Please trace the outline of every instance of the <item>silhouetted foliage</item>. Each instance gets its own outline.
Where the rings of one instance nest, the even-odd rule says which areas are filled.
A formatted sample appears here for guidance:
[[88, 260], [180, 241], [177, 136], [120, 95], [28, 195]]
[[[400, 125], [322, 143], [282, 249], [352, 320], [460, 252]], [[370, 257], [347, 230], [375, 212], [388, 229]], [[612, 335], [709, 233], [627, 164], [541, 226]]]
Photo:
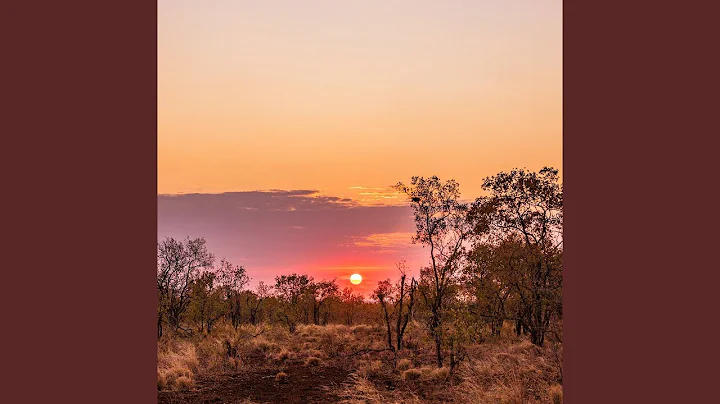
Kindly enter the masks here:
[[399, 278], [380, 281], [368, 300], [348, 288], [340, 289], [335, 279], [317, 281], [305, 274], [290, 273], [276, 276], [273, 286], [260, 282], [255, 290], [245, 290], [250, 280], [245, 267], [223, 260], [214, 268], [215, 256], [208, 251], [204, 238], [179, 240], [167, 238], [157, 244], [158, 338], [162, 337], [165, 324], [175, 331], [211, 333], [216, 323], [224, 321], [237, 330], [243, 322], [262, 327], [262, 323], [281, 324], [294, 334], [299, 324], [326, 325], [332, 323], [342, 323], [348, 326], [361, 323], [382, 326], [387, 346], [383, 351], [401, 352], [413, 339], [404, 335], [415, 319], [424, 324], [434, 345], [435, 363], [440, 368], [447, 362], [451, 373], [464, 360], [468, 344], [499, 337], [506, 324], [511, 322], [518, 335], [527, 334], [534, 345], [542, 346], [550, 339], [552, 351], [561, 356], [562, 324], [563, 189], [556, 169], [544, 168], [538, 172], [516, 169], [485, 178], [482, 188], [488, 194], [469, 203], [460, 201], [459, 184], [455, 180], [442, 181], [436, 177], [412, 177], [410, 184], [398, 183], [396, 189], [405, 194], [414, 214], [416, 231], [412, 241], [428, 248], [427, 265], [419, 269], [419, 277], [410, 277], [404, 261], [398, 264]]

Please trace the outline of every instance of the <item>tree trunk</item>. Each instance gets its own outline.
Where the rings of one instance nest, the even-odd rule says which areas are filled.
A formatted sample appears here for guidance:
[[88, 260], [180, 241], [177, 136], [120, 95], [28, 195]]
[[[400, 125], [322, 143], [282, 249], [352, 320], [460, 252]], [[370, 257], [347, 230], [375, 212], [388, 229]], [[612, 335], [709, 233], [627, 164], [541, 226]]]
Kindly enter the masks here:
[[442, 368], [443, 361], [442, 359], [441, 344], [441, 340], [438, 334], [435, 335], [436, 356], [437, 362], [437, 366], [438, 368]]
[[544, 333], [542, 330], [534, 329], [531, 332], [531, 342], [537, 346], [538, 346], [542, 347], [544, 342]]

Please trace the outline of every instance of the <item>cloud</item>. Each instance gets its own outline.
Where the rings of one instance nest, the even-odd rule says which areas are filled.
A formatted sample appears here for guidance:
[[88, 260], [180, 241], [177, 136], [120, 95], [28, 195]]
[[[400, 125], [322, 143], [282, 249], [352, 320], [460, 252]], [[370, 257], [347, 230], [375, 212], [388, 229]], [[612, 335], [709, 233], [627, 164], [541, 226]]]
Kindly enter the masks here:
[[392, 204], [396, 205], [405, 203], [404, 195], [396, 190], [392, 187], [383, 187], [385, 188], [375, 187], [353, 186], [348, 188], [357, 194], [358, 203], [365, 205], [376, 205], [381, 204], [383, 205]]
[[413, 259], [419, 247], [409, 243], [414, 227], [411, 208], [406, 205], [363, 205], [349, 198], [321, 195], [317, 190], [269, 190], [210, 194], [158, 195], [158, 239], [167, 238], [204, 237], [218, 260], [224, 257], [234, 264], [245, 265], [253, 281], [273, 282], [275, 275], [293, 272], [301, 272], [320, 277], [333, 277], [333, 271], [326, 268], [373, 267], [386, 268], [394, 276], [394, 262], [401, 257]]
[[360, 237], [353, 237], [354, 240], [352, 245], [359, 247], [384, 248], [382, 249], [393, 248], [400, 246], [407, 246], [412, 244], [411, 240], [415, 233], [409, 232], [392, 232], [390, 233], [376, 233]]

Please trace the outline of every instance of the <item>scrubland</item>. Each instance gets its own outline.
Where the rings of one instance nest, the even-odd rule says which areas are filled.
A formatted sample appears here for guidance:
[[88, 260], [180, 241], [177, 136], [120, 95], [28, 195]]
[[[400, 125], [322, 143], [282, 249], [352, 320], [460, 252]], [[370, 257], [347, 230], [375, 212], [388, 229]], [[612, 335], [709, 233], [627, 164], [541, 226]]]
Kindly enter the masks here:
[[553, 343], [540, 347], [533, 345], [525, 335], [517, 336], [512, 328], [506, 325], [499, 336], [468, 346], [466, 359], [451, 373], [447, 367], [437, 368], [434, 364], [433, 344], [420, 324], [413, 322], [408, 326], [406, 347], [395, 353], [385, 347], [383, 327], [364, 325], [300, 325], [292, 334], [282, 327], [263, 325], [241, 325], [238, 329], [222, 324], [210, 334], [187, 335], [169, 334], [158, 341], [158, 388], [160, 403], [222, 402], [231, 403], [304, 402], [377, 403], [562, 403], [562, 345]]

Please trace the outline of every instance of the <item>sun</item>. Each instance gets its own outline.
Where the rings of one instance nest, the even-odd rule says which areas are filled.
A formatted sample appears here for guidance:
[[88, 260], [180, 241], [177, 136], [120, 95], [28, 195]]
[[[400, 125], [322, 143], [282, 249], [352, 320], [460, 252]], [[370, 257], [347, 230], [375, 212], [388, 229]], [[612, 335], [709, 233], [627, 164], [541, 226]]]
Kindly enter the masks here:
[[359, 274], [352, 274], [350, 278], [350, 282], [355, 285], [357, 285], [361, 283], [362, 281], [362, 276]]

